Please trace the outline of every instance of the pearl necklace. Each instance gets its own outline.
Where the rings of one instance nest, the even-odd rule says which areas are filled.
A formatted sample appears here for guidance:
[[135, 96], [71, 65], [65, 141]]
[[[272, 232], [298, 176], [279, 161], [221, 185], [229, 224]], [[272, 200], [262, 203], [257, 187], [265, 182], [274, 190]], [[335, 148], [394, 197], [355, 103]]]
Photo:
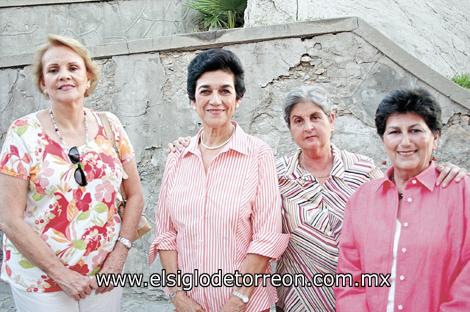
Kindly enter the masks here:
[[[54, 130], [59, 138], [60, 141], [63, 146], [67, 146], [62, 136], [61, 135], [58, 127], [53, 113], [52, 108], [49, 111], [49, 112], [54, 129]], [[87, 116], [86, 110], [84, 109], [84, 120], [85, 138], [85, 144], [89, 143], [88, 142], [88, 128], [86, 120]]]
[[233, 126], [232, 132], [230, 136], [227, 140], [220, 144], [216, 146], [211, 146], [213, 147], [206, 145], [203, 141], [203, 137], [204, 129], [202, 130], [200, 138], [200, 143], [205, 149], [210, 150], [215, 150], [220, 148], [224, 146], [230, 141], [233, 136], [235, 131], [235, 127]]

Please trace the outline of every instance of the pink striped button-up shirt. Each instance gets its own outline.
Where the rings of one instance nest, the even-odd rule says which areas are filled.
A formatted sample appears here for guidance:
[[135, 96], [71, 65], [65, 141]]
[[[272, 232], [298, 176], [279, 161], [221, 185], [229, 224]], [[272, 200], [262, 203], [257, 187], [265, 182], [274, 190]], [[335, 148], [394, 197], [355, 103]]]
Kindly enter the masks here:
[[[154, 260], [158, 250], [176, 250], [178, 254], [178, 269], [185, 273], [193, 273], [196, 268], [201, 273], [214, 274], [220, 269], [225, 273], [234, 273], [249, 253], [276, 259], [280, 256], [287, 246], [289, 235], [282, 234], [280, 198], [273, 155], [270, 147], [260, 140], [245, 133], [235, 122], [236, 130], [231, 140], [216, 157], [205, 172], [200, 151], [198, 147], [200, 133], [191, 139], [189, 146], [180, 154], [169, 154], [161, 186], [156, 215], [156, 237], [150, 248], [149, 255], [150, 263]], [[207, 311], [219, 311], [231, 295], [232, 289], [227, 287], [196, 287], [186, 293]], [[267, 309], [277, 301], [276, 290], [270, 285], [266, 287], [257, 287], [253, 293], [247, 306], [247, 311], [258, 311]]]
[[[446, 189], [435, 185], [438, 174], [433, 163], [427, 169], [408, 181], [404, 189], [401, 210], [401, 233], [398, 241], [394, 304], [394, 311], [430, 312], [435, 311], [470, 311], [470, 179], [467, 177], [459, 183], [452, 182]], [[358, 189], [351, 198], [346, 208], [342, 233], [340, 239], [340, 254], [338, 264], [338, 273], [352, 273], [355, 280], [360, 281], [360, 273], [391, 273], [393, 246], [398, 207], [398, 193], [394, 183], [389, 179], [393, 172], [390, 168], [384, 178], [368, 182]], [[345, 287], [335, 289], [337, 312], [386, 311], [390, 287]]]

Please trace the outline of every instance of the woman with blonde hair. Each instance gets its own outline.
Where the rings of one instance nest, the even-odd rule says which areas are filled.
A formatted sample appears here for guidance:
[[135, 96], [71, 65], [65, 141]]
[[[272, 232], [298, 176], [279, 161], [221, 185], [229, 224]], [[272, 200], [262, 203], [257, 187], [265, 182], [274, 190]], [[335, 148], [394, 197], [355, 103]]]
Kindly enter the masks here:
[[[78, 311], [119, 311], [122, 289], [97, 285], [94, 276], [98, 273], [121, 273], [143, 208], [143, 196], [132, 147], [125, 131], [117, 117], [110, 113], [98, 113], [85, 107], [85, 100], [95, 89], [98, 78], [98, 71], [85, 48], [76, 40], [54, 35], [50, 35], [47, 43], [39, 49], [36, 55], [34, 70], [36, 86], [50, 100], [50, 107], [30, 114], [15, 120], [9, 128], [0, 156], [0, 229], [4, 232], [3, 243], [3, 258], [1, 278], [10, 284], [17, 311]], [[117, 211], [115, 200], [122, 182], [128, 197], [122, 221]]]

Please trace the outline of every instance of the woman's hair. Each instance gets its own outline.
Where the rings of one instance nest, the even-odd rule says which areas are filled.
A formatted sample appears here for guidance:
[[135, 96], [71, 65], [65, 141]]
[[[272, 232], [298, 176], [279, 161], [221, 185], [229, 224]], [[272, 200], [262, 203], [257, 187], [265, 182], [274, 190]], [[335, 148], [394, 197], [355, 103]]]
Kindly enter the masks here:
[[42, 90], [41, 84], [43, 81], [43, 57], [46, 52], [52, 47], [63, 46], [68, 48], [72, 50], [80, 56], [83, 60], [85, 64], [86, 69], [90, 83], [90, 87], [85, 91], [85, 97], [90, 96], [96, 87], [99, 77], [99, 72], [98, 68], [94, 63], [91, 58], [87, 50], [81, 43], [74, 39], [57, 35], [48, 35], [48, 42], [40, 47], [38, 49], [35, 54], [33, 66], [33, 72], [35, 79], [36, 85], [41, 92]]
[[196, 83], [200, 76], [201, 76], [206, 72], [221, 70], [234, 74], [234, 85], [237, 99], [241, 99], [245, 94], [244, 71], [238, 57], [232, 52], [228, 50], [218, 48], [216, 49], [211, 49], [198, 54], [190, 63], [188, 67], [187, 86], [187, 91], [189, 99], [194, 101], [195, 97]]
[[428, 91], [418, 88], [420, 89], [405, 89], [393, 91], [384, 98], [379, 105], [376, 111], [375, 118], [377, 132], [382, 138], [385, 131], [387, 119], [390, 115], [395, 114], [415, 113], [423, 118], [426, 124], [432, 132], [440, 134], [442, 128], [441, 115], [441, 108], [434, 98]]
[[289, 91], [284, 101], [284, 118], [289, 128], [290, 128], [290, 120], [291, 112], [295, 105], [299, 103], [311, 103], [318, 106], [327, 116], [331, 112], [332, 108], [328, 100], [327, 91], [322, 87], [317, 85], [311, 86], [307, 86], [303, 85], [295, 88]]

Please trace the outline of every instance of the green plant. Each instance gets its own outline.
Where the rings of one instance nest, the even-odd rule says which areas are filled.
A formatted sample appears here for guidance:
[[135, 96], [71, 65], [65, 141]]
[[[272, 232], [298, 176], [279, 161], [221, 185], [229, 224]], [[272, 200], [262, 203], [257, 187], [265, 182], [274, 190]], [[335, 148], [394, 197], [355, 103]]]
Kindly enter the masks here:
[[199, 23], [202, 30], [207, 30], [213, 28], [233, 28], [243, 26], [243, 17], [247, 4], [247, 0], [192, 0], [188, 2], [188, 6], [200, 13]]
[[451, 80], [457, 84], [464, 88], [470, 89], [470, 74], [468, 73], [464, 73], [466, 74], [459, 74], [453, 77]]

